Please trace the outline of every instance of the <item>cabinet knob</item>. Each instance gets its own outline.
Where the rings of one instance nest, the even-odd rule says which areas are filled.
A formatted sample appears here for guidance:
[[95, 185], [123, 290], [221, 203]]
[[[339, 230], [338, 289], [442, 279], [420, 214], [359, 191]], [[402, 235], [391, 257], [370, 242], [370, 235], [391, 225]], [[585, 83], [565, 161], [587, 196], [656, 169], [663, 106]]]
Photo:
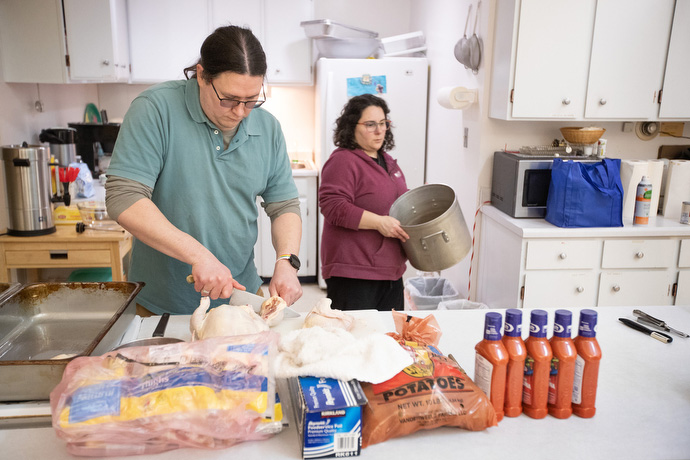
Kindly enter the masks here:
[[606, 105], [607, 101], [605, 98], [603, 98], [599, 100], [599, 104], [603, 106], [604, 105]]
[[644, 253], [641, 251], [636, 253], [636, 257], [640, 259], [644, 257]]
[[105, 66], [109, 66], [110, 65], [110, 61], [107, 59], [104, 60], [100, 63]]
[[576, 290], [578, 293], [582, 293], [584, 291], [584, 287], [580, 286], [579, 285], [576, 289]]
[[567, 254], [563, 252], [564, 253], [560, 253], [559, 258], [561, 259], [565, 259], [567, 258]]
[[613, 291], [615, 292], [619, 292], [621, 288], [620, 287], [619, 285], [614, 285], [612, 288]]
[[563, 99], [562, 102], [563, 105], [569, 105], [571, 102], [570, 98], [567, 97]]

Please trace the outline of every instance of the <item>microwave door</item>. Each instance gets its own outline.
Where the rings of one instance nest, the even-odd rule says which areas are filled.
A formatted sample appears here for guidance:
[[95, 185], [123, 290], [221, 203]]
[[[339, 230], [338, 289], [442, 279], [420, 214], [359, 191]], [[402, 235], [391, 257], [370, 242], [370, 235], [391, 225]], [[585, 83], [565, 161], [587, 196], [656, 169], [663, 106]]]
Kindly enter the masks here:
[[523, 217], [530, 217], [535, 218], [544, 217], [546, 212], [546, 205], [551, 176], [551, 169], [547, 167], [544, 169], [527, 169], [524, 171], [521, 197], [520, 201]]

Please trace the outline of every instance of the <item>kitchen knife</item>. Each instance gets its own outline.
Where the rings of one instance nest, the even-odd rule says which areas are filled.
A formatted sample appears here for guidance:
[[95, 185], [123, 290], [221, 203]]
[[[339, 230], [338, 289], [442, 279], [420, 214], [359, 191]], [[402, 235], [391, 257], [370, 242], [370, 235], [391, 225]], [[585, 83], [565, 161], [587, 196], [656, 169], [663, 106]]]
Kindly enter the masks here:
[[659, 332], [652, 330], [641, 324], [630, 319], [626, 318], [619, 318], [619, 321], [630, 328], [635, 329], [648, 335], [664, 343], [670, 343], [674, 340], [669, 335]]
[[639, 322], [654, 326], [682, 337], [686, 338], [690, 337], [690, 335], [678, 330], [671, 327], [665, 322], [639, 310], [633, 310], [633, 315], [637, 317]]

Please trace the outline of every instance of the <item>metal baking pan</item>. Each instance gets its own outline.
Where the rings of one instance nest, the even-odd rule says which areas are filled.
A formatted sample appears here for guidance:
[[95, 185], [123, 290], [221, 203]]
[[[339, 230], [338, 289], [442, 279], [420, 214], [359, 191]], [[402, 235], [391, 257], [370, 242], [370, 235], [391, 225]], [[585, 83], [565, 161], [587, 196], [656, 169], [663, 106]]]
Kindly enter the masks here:
[[0, 304], [0, 401], [25, 401], [49, 399], [50, 392], [60, 381], [66, 365], [76, 356], [87, 356], [103, 354], [118, 345], [124, 333], [136, 315], [136, 305], [134, 299], [145, 283], [127, 282], [56, 283], [26, 284]]
[[377, 38], [379, 34], [376, 32], [332, 21], [328, 19], [321, 19], [319, 20], [304, 21], [299, 24], [304, 28], [306, 36], [310, 38]]

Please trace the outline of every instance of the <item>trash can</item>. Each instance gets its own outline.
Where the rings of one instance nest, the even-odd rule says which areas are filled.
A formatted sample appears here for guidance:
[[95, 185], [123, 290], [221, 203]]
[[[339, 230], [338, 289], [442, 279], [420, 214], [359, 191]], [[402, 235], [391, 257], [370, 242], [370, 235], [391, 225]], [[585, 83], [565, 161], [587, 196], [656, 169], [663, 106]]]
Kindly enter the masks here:
[[443, 301], [450, 301], [460, 299], [460, 295], [447, 279], [438, 277], [415, 277], [408, 279], [405, 283], [405, 295], [407, 302], [406, 309], [413, 310], [434, 310], [438, 309], [439, 303]]

